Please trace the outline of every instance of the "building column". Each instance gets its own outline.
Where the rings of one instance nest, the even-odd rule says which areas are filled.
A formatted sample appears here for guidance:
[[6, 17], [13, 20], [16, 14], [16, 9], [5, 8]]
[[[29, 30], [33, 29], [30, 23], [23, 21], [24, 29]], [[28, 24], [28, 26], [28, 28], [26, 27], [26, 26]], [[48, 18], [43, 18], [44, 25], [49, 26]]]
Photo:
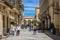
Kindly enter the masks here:
[[[60, 12], [59, 14], [59, 33], [60, 31]], [[60, 0], [59, 1], [59, 9], [60, 7]]]
[[4, 33], [8, 34], [7, 33], [7, 16], [5, 15], [3, 15], [3, 35], [6, 35]]
[[9, 17], [8, 19], [8, 27], [10, 30], [11, 26], [11, 22]]
[[54, 14], [54, 22], [56, 29], [59, 29], [59, 14]]
[[11, 24], [10, 19], [7, 15], [7, 33], [10, 33], [10, 29], [11, 27], [10, 22]]
[[59, 34], [59, 14], [54, 14], [54, 23], [56, 30], [57, 34]]
[[0, 13], [0, 34], [2, 37], [3, 33], [3, 22], [2, 17], [2, 13]]
[[50, 23], [51, 23], [50, 19], [48, 19], [48, 28], [50, 28]]
[[47, 28], [47, 20], [45, 18], [45, 28]]
[[58, 23], [59, 21], [59, 27], [58, 25], [59, 32], [59, 36], [60, 34], [60, 13], [59, 16], [57, 20], [59, 20]]

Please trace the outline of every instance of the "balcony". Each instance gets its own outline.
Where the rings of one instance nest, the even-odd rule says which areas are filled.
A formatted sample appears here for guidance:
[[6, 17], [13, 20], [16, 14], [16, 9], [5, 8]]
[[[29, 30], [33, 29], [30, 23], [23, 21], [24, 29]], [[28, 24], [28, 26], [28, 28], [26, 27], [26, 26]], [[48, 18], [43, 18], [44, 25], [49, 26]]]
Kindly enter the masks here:
[[14, 7], [12, 5], [5, 1], [3, 2], [12, 9]]

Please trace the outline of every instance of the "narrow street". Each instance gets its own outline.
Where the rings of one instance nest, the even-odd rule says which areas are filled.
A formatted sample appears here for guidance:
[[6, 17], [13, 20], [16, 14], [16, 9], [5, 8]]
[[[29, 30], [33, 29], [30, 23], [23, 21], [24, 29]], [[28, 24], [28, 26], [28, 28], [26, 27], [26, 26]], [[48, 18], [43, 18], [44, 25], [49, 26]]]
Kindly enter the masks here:
[[52, 39], [45, 34], [43, 33], [38, 33], [35, 35], [33, 35], [33, 31], [29, 32], [28, 29], [21, 29], [21, 31], [20, 36], [11, 36], [11, 35], [7, 38], [1, 40], [54, 40]]
[[[0, 40], [60, 40], [60, 0], [0, 0]], [[17, 36], [18, 35], [20, 36]]]

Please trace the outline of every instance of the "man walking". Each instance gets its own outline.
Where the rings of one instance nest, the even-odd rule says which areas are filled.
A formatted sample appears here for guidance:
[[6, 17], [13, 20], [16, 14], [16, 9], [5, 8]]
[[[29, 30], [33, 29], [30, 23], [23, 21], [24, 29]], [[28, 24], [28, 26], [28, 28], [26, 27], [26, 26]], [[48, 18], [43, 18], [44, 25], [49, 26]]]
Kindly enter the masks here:
[[53, 23], [50, 24], [50, 29], [52, 34], [56, 34], [56, 32], [55, 27]]
[[17, 31], [16, 35], [19, 36], [20, 32], [20, 26], [18, 25], [16, 29]]

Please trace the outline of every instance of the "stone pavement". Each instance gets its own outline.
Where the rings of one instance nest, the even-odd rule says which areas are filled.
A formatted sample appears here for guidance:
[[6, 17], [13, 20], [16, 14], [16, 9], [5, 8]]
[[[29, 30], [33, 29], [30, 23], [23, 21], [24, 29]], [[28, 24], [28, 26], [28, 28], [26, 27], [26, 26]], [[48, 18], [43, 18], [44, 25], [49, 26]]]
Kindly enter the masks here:
[[45, 31], [45, 34], [52, 38], [52, 39], [56, 40], [60, 40], [60, 35], [56, 35], [58, 34], [54, 35], [50, 32], [49, 31]]
[[21, 31], [20, 36], [11, 36], [11, 35], [7, 38], [1, 40], [54, 40], [46, 35], [47, 34], [42, 33], [38, 33], [35, 35], [33, 35], [33, 31], [29, 32], [28, 29], [21, 29]]

